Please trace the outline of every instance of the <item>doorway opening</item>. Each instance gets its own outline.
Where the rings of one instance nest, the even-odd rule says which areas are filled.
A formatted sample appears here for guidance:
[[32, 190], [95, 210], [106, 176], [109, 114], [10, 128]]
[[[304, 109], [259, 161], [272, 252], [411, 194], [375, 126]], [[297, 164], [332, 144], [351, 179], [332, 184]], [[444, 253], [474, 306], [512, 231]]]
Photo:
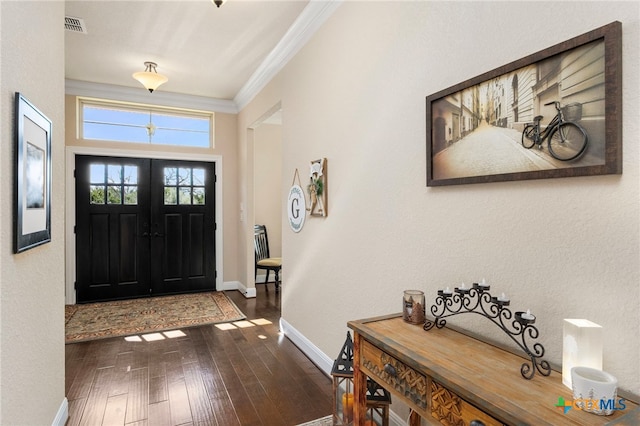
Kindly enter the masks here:
[[[282, 117], [280, 103], [271, 109], [251, 127], [253, 134], [253, 222], [248, 224], [253, 229], [253, 225], [257, 224], [266, 226], [268, 232], [270, 257], [282, 257], [282, 142]], [[269, 275], [270, 283], [264, 282], [267, 276], [263, 270], [259, 270], [255, 280], [256, 284], [263, 284], [274, 287], [274, 274]]]
[[203, 162], [77, 155], [76, 160], [76, 299], [81, 303], [150, 296], [215, 290], [215, 164]]
[[[137, 150], [122, 150], [118, 149], [74, 146], [67, 146], [66, 151], [66, 178], [65, 227], [65, 259], [66, 266], [65, 303], [70, 305], [81, 302], [75, 288], [79, 286], [77, 278], [77, 254], [80, 249], [76, 247], [76, 188], [75, 181], [77, 157], [84, 156], [109, 157], [114, 158], [151, 161], [156, 160], [174, 161], [191, 163], [196, 162], [203, 162], [213, 168], [217, 177], [214, 179], [212, 200], [215, 206], [213, 220], [214, 232], [213, 260], [208, 258], [210, 268], [213, 268], [214, 279], [207, 291], [228, 289], [223, 282], [224, 273], [223, 268], [224, 263], [223, 238], [224, 229], [222, 221], [223, 201], [222, 196], [223, 166], [222, 157], [218, 155]], [[169, 294], [173, 292], [169, 285], [163, 289], [159, 287], [157, 292], [152, 290], [152, 294]], [[134, 222], [133, 218], [129, 216], [122, 216], [122, 222]], [[200, 291], [194, 286], [190, 286], [187, 291]], [[127, 183], [123, 182], [122, 187], [123, 195], [126, 186], [130, 190]], [[159, 235], [151, 238], [165, 239]], [[177, 194], [180, 185], [175, 185]], [[173, 218], [176, 222], [178, 218], [176, 213]], [[176, 269], [175, 263], [169, 266]], [[175, 269], [170, 273], [176, 276]], [[131, 278], [130, 268], [127, 273]], [[193, 263], [190, 268], [198, 266]], [[145, 296], [149, 294], [147, 289]]]

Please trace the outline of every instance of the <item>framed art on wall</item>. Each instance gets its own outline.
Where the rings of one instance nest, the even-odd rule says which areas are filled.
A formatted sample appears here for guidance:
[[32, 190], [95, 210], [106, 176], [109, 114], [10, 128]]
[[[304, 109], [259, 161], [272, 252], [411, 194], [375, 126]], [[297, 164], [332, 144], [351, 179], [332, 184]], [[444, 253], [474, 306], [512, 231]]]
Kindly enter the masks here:
[[14, 179], [15, 187], [14, 212], [14, 253], [22, 252], [37, 246], [51, 241], [51, 138], [52, 122], [20, 93], [15, 93], [15, 128], [16, 158]]
[[310, 213], [311, 216], [318, 216], [327, 217], [327, 186], [326, 158], [322, 158], [310, 162], [309, 183], [307, 187], [309, 194], [309, 206], [307, 209]]
[[621, 22], [614, 22], [513, 62], [426, 97], [427, 186], [432, 186], [622, 173], [622, 65]]

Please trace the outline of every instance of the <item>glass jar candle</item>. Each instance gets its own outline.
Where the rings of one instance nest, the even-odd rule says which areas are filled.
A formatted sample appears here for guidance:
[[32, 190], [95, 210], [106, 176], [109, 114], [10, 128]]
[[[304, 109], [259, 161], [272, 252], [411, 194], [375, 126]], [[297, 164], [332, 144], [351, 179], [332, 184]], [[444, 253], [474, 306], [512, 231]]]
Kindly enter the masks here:
[[417, 290], [405, 290], [403, 300], [403, 317], [404, 321], [414, 324], [423, 324], [425, 321], [425, 299], [424, 292]]

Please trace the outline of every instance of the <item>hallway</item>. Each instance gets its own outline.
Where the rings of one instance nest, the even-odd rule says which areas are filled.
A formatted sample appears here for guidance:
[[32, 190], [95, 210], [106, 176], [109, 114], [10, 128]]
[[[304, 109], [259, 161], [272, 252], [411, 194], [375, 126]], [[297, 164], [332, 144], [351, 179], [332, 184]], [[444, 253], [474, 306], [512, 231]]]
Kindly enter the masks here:
[[128, 342], [121, 338], [116, 338], [66, 345], [66, 395], [69, 402], [69, 425], [129, 425], [133, 426], [196, 425], [242, 426], [247, 425], [291, 426], [331, 414], [332, 392], [331, 380], [286, 338], [279, 334], [280, 298], [270, 283], [268, 292], [265, 285], [257, 285], [257, 298], [247, 299], [238, 291], [225, 292], [247, 316], [247, 320], [255, 320], [250, 327], [224, 330], [212, 325], [182, 329], [185, 336], [149, 342]]

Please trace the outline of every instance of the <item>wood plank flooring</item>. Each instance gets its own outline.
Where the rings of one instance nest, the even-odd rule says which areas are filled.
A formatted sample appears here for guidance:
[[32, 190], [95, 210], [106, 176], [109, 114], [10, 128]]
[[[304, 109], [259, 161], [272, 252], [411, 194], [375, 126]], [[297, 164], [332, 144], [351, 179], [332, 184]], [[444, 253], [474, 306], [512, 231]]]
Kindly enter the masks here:
[[332, 413], [332, 381], [285, 337], [279, 335], [280, 297], [270, 283], [268, 292], [266, 285], [257, 285], [257, 298], [247, 299], [238, 291], [227, 291], [228, 295], [247, 316], [247, 320], [266, 319], [270, 324], [221, 331], [213, 325], [182, 329], [186, 336], [156, 341], [128, 342], [123, 337], [66, 345], [66, 393], [69, 404], [68, 426], [86, 425], [91, 426], [174, 426], [178, 425], [247, 426], [294, 426]]

